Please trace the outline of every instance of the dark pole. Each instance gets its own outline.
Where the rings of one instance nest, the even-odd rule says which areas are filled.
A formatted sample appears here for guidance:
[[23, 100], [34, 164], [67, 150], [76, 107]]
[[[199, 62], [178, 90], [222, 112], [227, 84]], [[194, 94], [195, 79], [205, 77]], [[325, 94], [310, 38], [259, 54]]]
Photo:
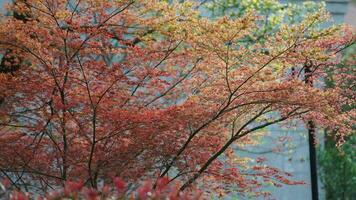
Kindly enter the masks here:
[[[315, 139], [315, 125], [314, 123], [311, 119], [307, 124], [309, 143], [309, 148], [310, 168], [311, 183], [312, 195], [312, 200], [318, 200], [318, 188], [317, 167], [317, 160], [316, 156]], [[311, 69], [312, 65], [312, 64], [307, 63], [304, 67], [305, 67], [304, 71], [305, 75], [305, 83], [312, 87], [313, 86], [312, 73]]]

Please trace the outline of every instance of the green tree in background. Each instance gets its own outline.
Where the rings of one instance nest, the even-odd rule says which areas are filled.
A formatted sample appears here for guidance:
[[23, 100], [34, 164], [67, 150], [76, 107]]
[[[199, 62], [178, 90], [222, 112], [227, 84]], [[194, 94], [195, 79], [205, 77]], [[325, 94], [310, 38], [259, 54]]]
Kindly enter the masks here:
[[326, 192], [326, 200], [352, 200], [356, 195], [356, 175], [356, 151], [355, 147], [356, 143], [356, 138], [353, 134], [344, 145], [339, 150], [334, 148], [335, 144], [332, 140], [327, 140], [325, 145], [325, 149], [319, 151], [319, 165], [321, 169], [320, 177], [324, 185]]

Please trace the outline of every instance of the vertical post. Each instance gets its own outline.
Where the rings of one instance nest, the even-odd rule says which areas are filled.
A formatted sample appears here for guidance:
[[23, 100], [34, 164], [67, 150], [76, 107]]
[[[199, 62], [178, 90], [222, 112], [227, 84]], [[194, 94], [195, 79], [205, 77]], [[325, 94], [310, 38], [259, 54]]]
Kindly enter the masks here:
[[[316, 150], [315, 145], [315, 125], [314, 123], [311, 119], [307, 124], [309, 143], [309, 148], [310, 168], [311, 184], [312, 196], [312, 200], [317, 200], [319, 199], [318, 192], [318, 187], [317, 166]], [[307, 63], [304, 67], [305, 79], [305, 83], [310, 86], [312, 87], [313, 86], [312, 73], [311, 75], [312, 71], [311, 69], [312, 65]]]

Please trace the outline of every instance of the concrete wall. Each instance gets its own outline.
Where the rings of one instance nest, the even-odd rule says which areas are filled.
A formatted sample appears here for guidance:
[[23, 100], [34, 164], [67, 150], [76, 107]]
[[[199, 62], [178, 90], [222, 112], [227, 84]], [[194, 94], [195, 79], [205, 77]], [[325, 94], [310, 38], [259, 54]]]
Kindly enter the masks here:
[[356, 30], [356, 1], [353, 2], [348, 4], [346, 13], [345, 18], [345, 23], [352, 25]]
[[[266, 165], [272, 166], [289, 173], [293, 174], [293, 180], [302, 180], [306, 182], [306, 185], [295, 185], [291, 186], [285, 185], [279, 188], [266, 186], [265, 189], [271, 192], [274, 199], [281, 200], [307, 200], [311, 199], [310, 175], [309, 162], [309, 156], [308, 135], [305, 127], [301, 125], [295, 128], [283, 129], [276, 124], [268, 129], [269, 133], [266, 137], [263, 138], [261, 145], [252, 147], [247, 150], [249, 152], [237, 150], [238, 155], [255, 158], [262, 156], [267, 159]], [[277, 142], [283, 137], [288, 138], [288, 142]], [[277, 146], [279, 146], [281, 150], [277, 152], [271, 150]]]

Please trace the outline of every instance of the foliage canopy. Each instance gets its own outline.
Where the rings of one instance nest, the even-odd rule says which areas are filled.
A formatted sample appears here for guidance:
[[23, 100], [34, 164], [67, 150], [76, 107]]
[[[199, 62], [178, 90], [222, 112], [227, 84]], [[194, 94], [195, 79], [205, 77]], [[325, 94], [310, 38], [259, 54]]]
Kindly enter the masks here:
[[[2, 101], [0, 111], [0, 167], [2, 175], [12, 181], [11, 187], [45, 192], [60, 187], [68, 180], [83, 180], [86, 185], [96, 188], [104, 182], [111, 182], [113, 176], [119, 176], [132, 183], [143, 178], [168, 177], [170, 182], [182, 182], [181, 191], [198, 182], [195, 187], [204, 187], [206, 192], [213, 190], [223, 193], [232, 189], [242, 194], [268, 195], [260, 189], [263, 183], [280, 184], [300, 184], [291, 180], [289, 174], [265, 165], [260, 161], [251, 166], [231, 150], [232, 145], [246, 145], [255, 143], [252, 135], [261, 134], [270, 125], [294, 119], [315, 121], [319, 125], [334, 131], [341, 144], [345, 135], [350, 134], [354, 111], [342, 112], [342, 105], [350, 104], [350, 91], [338, 86], [353, 77], [335, 75], [334, 79], [339, 83], [333, 88], [314, 88], [304, 82], [305, 75], [313, 78], [316, 83], [326, 76], [328, 72], [338, 70], [335, 66], [339, 63], [338, 52], [355, 42], [355, 35], [349, 28], [341, 26], [321, 29], [319, 25], [329, 18], [323, 7], [290, 25], [282, 23], [277, 29], [264, 35], [264, 41], [244, 45], [246, 40], [257, 40], [253, 33], [260, 25], [261, 16], [252, 9], [236, 18], [220, 17], [213, 20], [202, 17], [193, 2], [174, 3], [152, 0], [85, 0], [75, 1], [53, 0], [20, 0], [9, 9], [18, 15], [25, 16], [25, 20], [10, 16], [1, 16], [0, 49], [5, 55], [4, 65], [7, 69], [16, 66], [16, 70], [1, 73], [0, 89]], [[307, 74], [302, 73], [306, 66], [312, 70]]]

